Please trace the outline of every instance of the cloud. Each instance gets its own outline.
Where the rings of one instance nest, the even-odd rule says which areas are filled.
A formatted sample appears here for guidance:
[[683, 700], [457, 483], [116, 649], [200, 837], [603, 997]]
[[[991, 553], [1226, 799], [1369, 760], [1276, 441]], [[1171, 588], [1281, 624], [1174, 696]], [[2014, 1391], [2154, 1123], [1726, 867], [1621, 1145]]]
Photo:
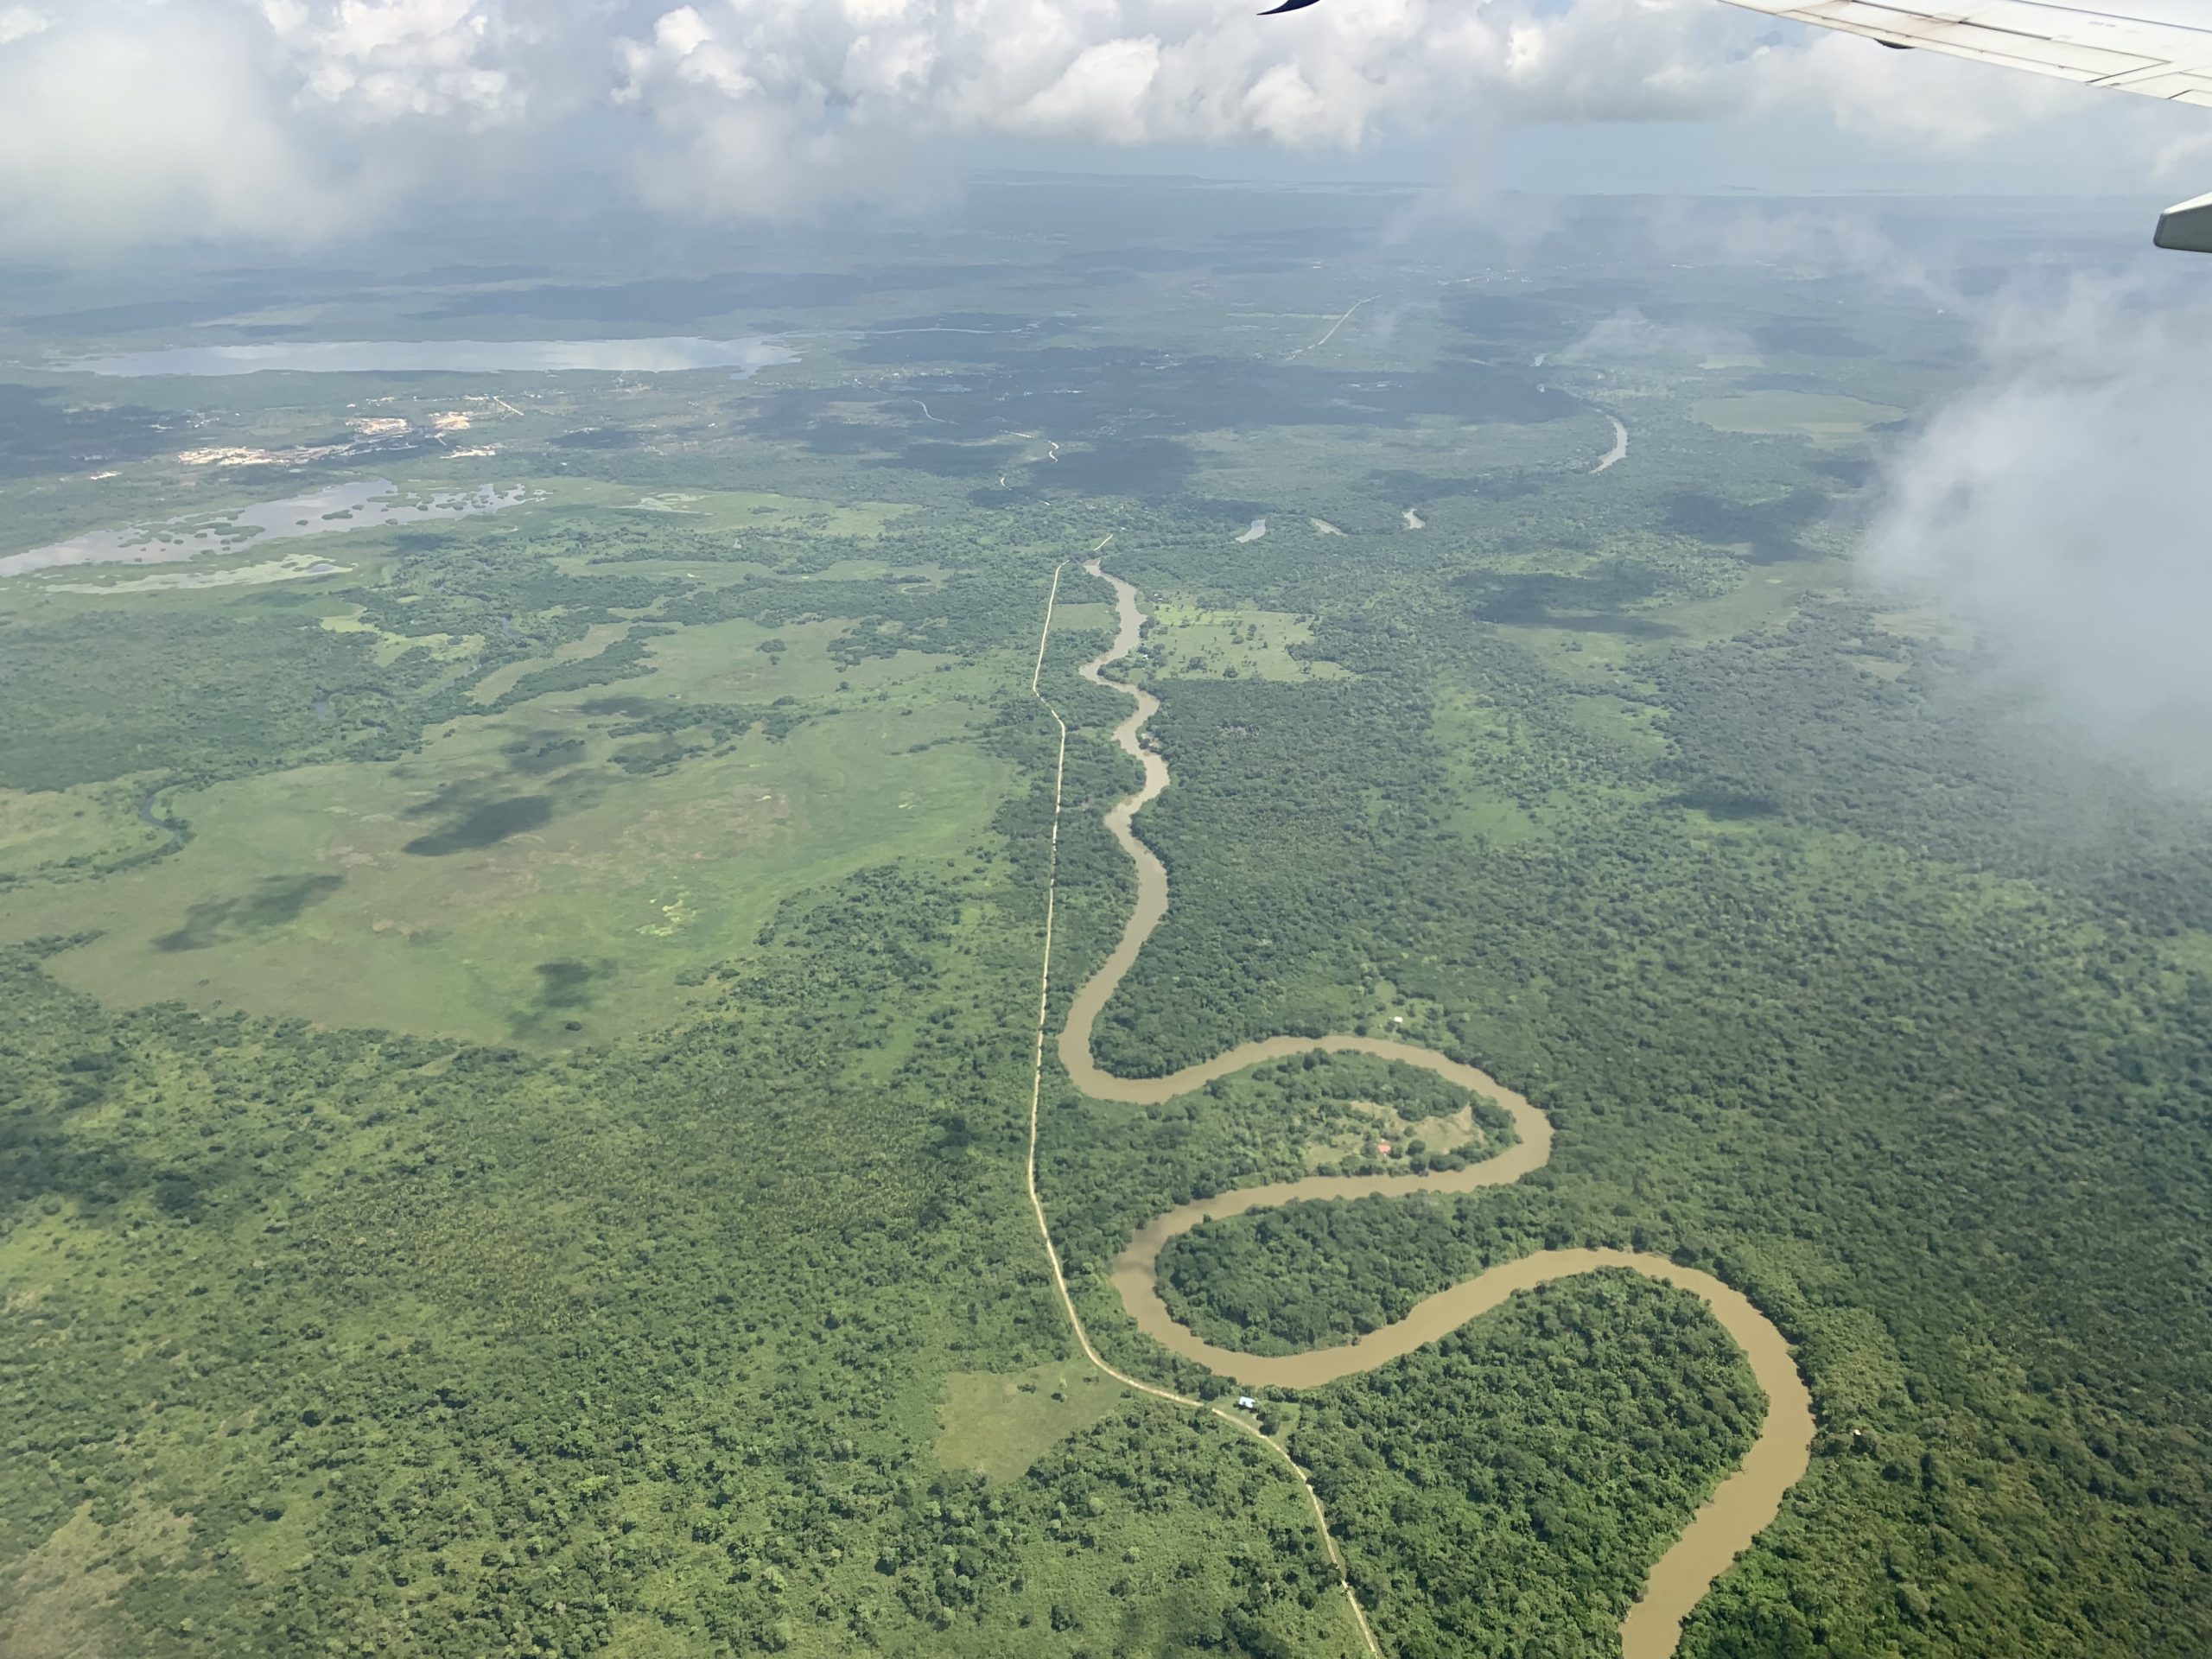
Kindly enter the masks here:
[[1688, 360], [1694, 363], [1713, 356], [1740, 356], [1754, 351], [1749, 337], [1738, 332], [1708, 324], [1655, 322], [1633, 307], [1602, 320], [1578, 340], [1548, 359], [1556, 364], [1602, 365], [1625, 361]]
[[1904, 54], [1872, 49], [1859, 37], [1822, 32], [1800, 48], [1777, 43], [1763, 47], [1755, 55], [1761, 79], [1760, 101], [1766, 109], [1811, 108], [1823, 111], [1845, 130], [1891, 139], [1916, 138], [1951, 146], [1971, 145], [1997, 134], [2084, 107], [2084, 89], [2063, 80], [2029, 73], [1995, 73], [1985, 66], [1924, 51]]
[[1264, 24], [1231, 0], [0, 0], [0, 235], [53, 240], [198, 231], [308, 238], [472, 170], [491, 178], [567, 130], [614, 134], [645, 192], [694, 216], [786, 213], [822, 200], [906, 200], [925, 186], [932, 149], [980, 136], [1118, 145], [1257, 143], [1309, 151], [1358, 149], [1388, 130], [1464, 137], [1522, 122], [1662, 120], [1817, 110], [1876, 130], [1964, 143], [2063, 106], [2078, 91], [1772, 27], [1710, 0], [1346, 0]]
[[236, 13], [146, 8], [130, 18], [132, 27], [86, 29], [65, 22], [17, 38], [0, 50], [0, 226], [15, 243], [103, 244], [189, 232], [202, 225], [278, 238], [333, 231], [331, 180], [304, 156], [277, 96], [264, 31]]
[[738, 105], [802, 112], [824, 128], [1001, 132], [1122, 144], [1262, 141], [1300, 148], [1357, 147], [1385, 119], [1420, 127], [1479, 111], [1549, 119], [1595, 113], [1630, 119], [1707, 112], [1727, 104], [1726, 54], [1704, 49], [1728, 27], [1707, 0], [1580, 0], [1564, 10], [1528, 0], [1341, 0], [1285, 29], [1205, 0], [704, 0], [663, 12], [648, 31], [623, 42], [625, 99], [663, 108], [683, 102], [703, 115], [701, 94]]
[[2003, 676], [2054, 726], [2191, 791], [2211, 788], [2212, 656], [2204, 622], [2212, 613], [2212, 555], [2202, 486], [2203, 389], [2212, 373], [2212, 304], [2113, 283], [2082, 282], [2052, 302], [2006, 306], [1990, 325], [1985, 378], [1938, 412], [1890, 468], [1862, 558], [1875, 585], [1972, 626], [1989, 672]]
[[50, 21], [42, 12], [26, 5], [0, 6], [0, 47], [4, 47], [15, 41], [44, 31], [50, 27]]

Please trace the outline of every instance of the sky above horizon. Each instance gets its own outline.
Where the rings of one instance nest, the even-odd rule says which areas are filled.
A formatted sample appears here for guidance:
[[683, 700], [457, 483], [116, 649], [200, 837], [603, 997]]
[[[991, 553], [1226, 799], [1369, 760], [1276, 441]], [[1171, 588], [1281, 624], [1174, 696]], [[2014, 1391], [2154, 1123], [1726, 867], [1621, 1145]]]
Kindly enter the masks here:
[[2136, 197], [2152, 206], [2212, 187], [2212, 121], [2197, 112], [1821, 34], [1706, 0], [1344, 0], [1262, 21], [1251, 0], [0, 0], [0, 244], [22, 255], [92, 257], [134, 244], [199, 238], [303, 247], [429, 207], [483, 200], [639, 201], [685, 220], [779, 221], [830, 207], [910, 212], [966, 170], [1010, 168], [1443, 182], [1473, 192], [2040, 193]]

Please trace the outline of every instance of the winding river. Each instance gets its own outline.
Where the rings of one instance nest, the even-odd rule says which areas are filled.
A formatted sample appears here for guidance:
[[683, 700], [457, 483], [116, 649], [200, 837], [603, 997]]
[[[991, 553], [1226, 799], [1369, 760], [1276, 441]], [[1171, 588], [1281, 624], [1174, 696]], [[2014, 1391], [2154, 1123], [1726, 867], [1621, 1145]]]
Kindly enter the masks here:
[[[1093, 1025], [1169, 908], [1166, 868], [1134, 833], [1135, 815], [1169, 785], [1167, 764], [1139, 739], [1160, 704], [1149, 693], [1103, 671], [1138, 646], [1145, 619], [1134, 586], [1104, 571], [1096, 556], [1084, 567], [1115, 589], [1119, 626], [1112, 648], [1079, 670], [1084, 678], [1128, 695], [1135, 705], [1113, 737], [1143, 768], [1143, 785], [1108, 811], [1106, 827], [1137, 868], [1138, 898], [1116, 948], [1074, 997], [1058, 1039], [1058, 1056], [1077, 1086], [1095, 1099], [1157, 1104], [1261, 1062], [1312, 1051], [1360, 1052], [1421, 1066], [1501, 1104], [1518, 1131], [1517, 1141], [1487, 1160], [1460, 1170], [1418, 1175], [1317, 1177], [1240, 1189], [1173, 1210], [1144, 1225], [1115, 1262], [1112, 1282], [1141, 1329], [1173, 1351], [1245, 1385], [1309, 1388], [1374, 1369], [1433, 1341], [1521, 1291], [1602, 1268], [1629, 1269], [1697, 1295], [1742, 1348], [1770, 1404], [1759, 1435], [1739, 1468], [1722, 1482], [1657, 1563], [1620, 1628], [1624, 1659], [1669, 1659], [1678, 1644], [1681, 1624], [1719, 1575], [1777, 1515], [1785, 1494], [1807, 1470], [1815, 1428], [1809, 1395], [1781, 1332], [1743, 1294], [1710, 1274], [1653, 1255], [1605, 1249], [1550, 1249], [1496, 1266], [1421, 1301], [1404, 1319], [1351, 1344], [1285, 1357], [1252, 1355], [1212, 1345], [1175, 1320], [1157, 1291], [1157, 1256], [1168, 1242], [1207, 1219], [1301, 1199], [1336, 1199], [1422, 1191], [1463, 1192], [1510, 1184], [1548, 1162], [1552, 1125], [1535, 1106], [1481, 1071], [1427, 1049], [1363, 1037], [1278, 1038], [1246, 1043], [1164, 1078], [1127, 1079], [1100, 1070], [1090, 1055]], [[1035, 1182], [1035, 1145], [1049, 983], [1052, 904], [1048, 899], [1046, 972], [1040, 988], [1037, 1083], [1031, 1116], [1030, 1194], [1062, 1300], [1087, 1357], [1123, 1383], [1162, 1398], [1183, 1398], [1116, 1370], [1096, 1353], [1070, 1297]], [[1382, 1651], [1347, 1577], [1318, 1494], [1286, 1447], [1262, 1434], [1303, 1482], [1367, 1649], [1379, 1659]], [[1216, 1408], [1216, 1414], [1258, 1433], [1249, 1421]], [[1038, 676], [1052, 618], [1049, 605]]]

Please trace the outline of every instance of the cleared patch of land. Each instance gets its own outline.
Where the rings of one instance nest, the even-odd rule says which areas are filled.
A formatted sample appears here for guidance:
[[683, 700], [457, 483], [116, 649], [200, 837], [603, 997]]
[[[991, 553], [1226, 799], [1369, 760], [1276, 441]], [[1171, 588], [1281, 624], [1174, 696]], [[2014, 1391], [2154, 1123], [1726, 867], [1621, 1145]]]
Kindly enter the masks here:
[[1699, 400], [1692, 405], [1695, 419], [1722, 432], [1758, 435], [1802, 435], [1821, 444], [1844, 443], [1861, 438], [1870, 429], [1903, 418], [1904, 410], [1838, 394], [1789, 391], [1758, 391]]
[[464, 662], [476, 656], [484, 646], [480, 635], [456, 636], [441, 632], [416, 636], [387, 632], [361, 620], [357, 606], [342, 613], [322, 616], [320, 625], [326, 632], [340, 633], [368, 633], [378, 636], [374, 658], [378, 665], [389, 665], [410, 651], [425, 650], [438, 660]]
[[1292, 654], [1292, 648], [1310, 643], [1313, 632], [1307, 620], [1287, 613], [1255, 609], [1212, 610], [1185, 602], [1160, 601], [1146, 642], [1152, 658], [1163, 672], [1178, 677], [1256, 678], [1280, 682], [1345, 677], [1349, 671], [1332, 661], [1306, 659]]
[[998, 1482], [1019, 1478], [1039, 1456], [1060, 1440], [1109, 1415], [1127, 1396], [1125, 1391], [1090, 1365], [1055, 1361], [1018, 1373], [954, 1373], [946, 1377], [945, 1396], [939, 1408], [940, 1432], [936, 1446], [937, 1460], [945, 1467], [972, 1470]]
[[843, 505], [828, 499], [761, 492], [695, 490], [651, 492], [591, 480], [558, 479], [542, 482], [545, 509], [601, 508], [690, 531], [800, 531], [813, 534], [849, 537], [874, 537], [914, 510], [909, 505], [868, 500]]

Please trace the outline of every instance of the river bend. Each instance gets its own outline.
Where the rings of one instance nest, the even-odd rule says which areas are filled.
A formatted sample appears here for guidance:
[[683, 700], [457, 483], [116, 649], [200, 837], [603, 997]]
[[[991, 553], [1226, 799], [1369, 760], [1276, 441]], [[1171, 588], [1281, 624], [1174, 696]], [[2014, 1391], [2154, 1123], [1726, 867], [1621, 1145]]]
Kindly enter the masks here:
[[[1113, 738], [1143, 768], [1142, 787], [1109, 809], [1105, 825], [1137, 869], [1137, 899], [1116, 948], [1074, 997], [1057, 1045], [1059, 1059], [1077, 1087], [1094, 1099], [1157, 1104], [1263, 1061], [1313, 1051], [1360, 1052], [1423, 1067], [1503, 1107], [1520, 1138], [1489, 1160], [1459, 1170], [1414, 1175], [1319, 1177], [1239, 1189], [1173, 1210], [1143, 1226], [1114, 1262], [1111, 1281], [1137, 1325], [1170, 1351], [1249, 1386], [1309, 1388], [1374, 1369], [1435, 1340], [1522, 1291], [1599, 1269], [1628, 1269], [1697, 1295], [1742, 1349], [1770, 1404], [1758, 1436], [1739, 1467], [1722, 1482], [1655, 1566], [1620, 1628], [1624, 1659], [1670, 1659], [1685, 1619], [1719, 1577], [1777, 1514], [1785, 1495], [1808, 1469], [1815, 1426], [1809, 1394], [1781, 1332], [1742, 1293], [1710, 1274], [1657, 1255], [1609, 1249], [1550, 1249], [1499, 1264], [1419, 1302], [1404, 1319], [1347, 1344], [1281, 1357], [1249, 1354], [1212, 1345], [1175, 1320], [1157, 1290], [1157, 1257], [1167, 1243], [1207, 1219], [1295, 1201], [1474, 1190], [1511, 1184], [1549, 1161], [1553, 1128], [1539, 1109], [1480, 1070], [1413, 1045], [1361, 1037], [1280, 1038], [1249, 1042], [1163, 1078], [1119, 1078], [1096, 1066], [1090, 1052], [1093, 1025], [1169, 908], [1166, 869], [1134, 831], [1135, 816], [1170, 784], [1166, 761], [1140, 741], [1160, 703], [1149, 692], [1103, 672], [1138, 646], [1145, 620], [1136, 589], [1091, 558], [1084, 568], [1116, 590], [1118, 633], [1110, 649], [1079, 669], [1084, 678], [1130, 696], [1135, 706]], [[1380, 1651], [1347, 1579], [1344, 1586], [1370, 1651]], [[1325, 1530], [1326, 1519], [1309, 1480], [1306, 1490]]]

